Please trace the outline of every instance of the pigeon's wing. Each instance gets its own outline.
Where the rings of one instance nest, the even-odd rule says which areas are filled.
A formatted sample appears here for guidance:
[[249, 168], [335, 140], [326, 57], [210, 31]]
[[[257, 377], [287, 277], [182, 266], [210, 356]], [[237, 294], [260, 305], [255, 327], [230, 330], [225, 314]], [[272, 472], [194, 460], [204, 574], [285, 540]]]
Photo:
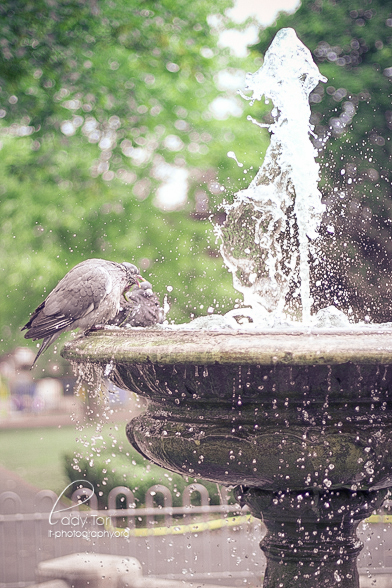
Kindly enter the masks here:
[[24, 337], [36, 339], [45, 338], [67, 329], [76, 321], [94, 311], [112, 290], [113, 284], [111, 273], [101, 265], [89, 263], [82, 263], [72, 269], [59, 283], [46, 299], [34, 312], [28, 323], [23, 327], [30, 329]]
[[30, 326], [25, 334], [25, 338], [29, 338], [36, 340], [43, 338], [49, 338], [53, 335], [57, 334], [58, 335], [63, 331], [68, 329], [68, 328], [73, 322], [72, 318], [57, 314], [48, 317], [42, 312], [37, 317]]
[[31, 328], [33, 322], [43, 308], [45, 304], [45, 301], [43, 301], [33, 312], [31, 315], [29, 321], [21, 328], [22, 332], [23, 330]]
[[106, 297], [113, 290], [113, 275], [103, 265], [97, 265], [88, 264], [75, 266], [59, 283], [47, 298], [44, 311], [46, 315], [62, 314], [66, 317], [71, 317], [74, 321], [82, 318], [97, 308]]
[[37, 308], [32, 314], [28, 322], [23, 326], [21, 330], [29, 329], [25, 334], [25, 338], [32, 338], [34, 341], [42, 338], [49, 338], [53, 335], [58, 336], [62, 331], [67, 329], [72, 322], [72, 317], [66, 317], [60, 313], [56, 313], [51, 316], [47, 316], [45, 313], [45, 309], [46, 299]]

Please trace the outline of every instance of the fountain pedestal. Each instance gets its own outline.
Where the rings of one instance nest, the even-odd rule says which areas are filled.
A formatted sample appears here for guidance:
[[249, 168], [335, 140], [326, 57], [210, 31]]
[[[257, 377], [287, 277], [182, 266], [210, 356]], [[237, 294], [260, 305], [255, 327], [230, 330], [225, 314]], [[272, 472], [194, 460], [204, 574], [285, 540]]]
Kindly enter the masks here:
[[151, 461], [172, 471], [236, 487], [237, 499], [266, 523], [268, 533], [260, 546], [268, 557], [264, 588], [291, 588], [296, 585], [306, 588], [358, 588], [356, 559], [361, 547], [355, 533], [357, 525], [381, 504], [392, 482], [392, 330], [379, 329], [337, 333], [332, 331], [265, 333], [154, 330], [130, 331], [117, 329], [94, 332], [67, 345], [63, 351], [64, 357], [79, 362], [101, 363], [115, 384], [149, 398], [147, 411], [127, 424], [127, 435], [133, 446]]
[[274, 492], [251, 488], [238, 488], [237, 498], [241, 504], [247, 504], [254, 516], [262, 519], [267, 528], [267, 533], [260, 545], [266, 556], [267, 566], [264, 582], [264, 588], [299, 586], [303, 588], [328, 588], [332, 587], [351, 588], [358, 586], [357, 558], [363, 546], [356, 536], [356, 530], [359, 523], [369, 516], [371, 512], [381, 506], [387, 491], [355, 492], [348, 490], [307, 491], [303, 492]]

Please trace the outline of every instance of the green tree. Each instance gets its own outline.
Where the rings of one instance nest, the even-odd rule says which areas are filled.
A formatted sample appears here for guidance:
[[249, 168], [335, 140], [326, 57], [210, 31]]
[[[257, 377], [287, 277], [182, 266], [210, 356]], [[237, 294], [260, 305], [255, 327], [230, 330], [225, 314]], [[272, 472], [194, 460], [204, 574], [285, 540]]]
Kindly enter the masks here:
[[384, 0], [302, 0], [301, 6], [294, 15], [281, 14], [275, 25], [263, 31], [256, 49], [264, 53], [277, 31], [284, 27], [293, 27], [302, 41], [311, 51], [321, 71], [329, 80], [326, 84], [319, 84], [312, 94], [312, 121], [318, 139], [314, 142], [320, 150], [323, 180], [322, 187], [327, 209], [323, 235], [325, 262], [322, 273], [318, 276], [320, 287], [314, 287], [319, 306], [335, 302], [347, 308], [351, 306], [358, 317], [368, 315], [377, 322], [392, 320], [391, 286], [392, 264], [391, 200], [392, 194], [390, 180], [392, 111], [391, 104], [392, 56], [392, 13], [390, 4]]
[[269, 136], [246, 121], [247, 105], [236, 96], [236, 89], [225, 81], [240, 73], [240, 67], [255, 71], [260, 64], [257, 53], [241, 62], [217, 46], [218, 30], [209, 25], [209, 16], [217, 13], [216, 23], [227, 26], [224, 10], [232, 4], [230, 0], [202, 0], [191, 5], [184, 0], [93, 2], [70, 0], [22, 2], [14, 0], [0, 5], [0, 65], [1, 169], [0, 203], [1, 257], [0, 335], [3, 351], [23, 342], [19, 330], [33, 310], [71, 266], [90, 256], [137, 263], [162, 298], [169, 286], [172, 310], [168, 318], [183, 321], [214, 307], [219, 312], [232, 304], [236, 295], [231, 287], [231, 276], [222, 265], [209, 217], [211, 213], [219, 217], [221, 200], [249, 182], [248, 176], [226, 154], [232, 149], [247, 168], [257, 169]]

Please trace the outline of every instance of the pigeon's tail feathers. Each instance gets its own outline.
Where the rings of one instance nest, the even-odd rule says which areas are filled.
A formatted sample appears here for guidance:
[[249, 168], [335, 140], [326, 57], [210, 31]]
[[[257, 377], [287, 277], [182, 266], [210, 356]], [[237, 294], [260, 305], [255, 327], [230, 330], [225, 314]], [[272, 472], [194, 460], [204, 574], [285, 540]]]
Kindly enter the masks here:
[[36, 356], [30, 369], [32, 369], [35, 365], [38, 359], [43, 352], [56, 340], [60, 333], [56, 333], [52, 335], [45, 338], [44, 339], [40, 347]]

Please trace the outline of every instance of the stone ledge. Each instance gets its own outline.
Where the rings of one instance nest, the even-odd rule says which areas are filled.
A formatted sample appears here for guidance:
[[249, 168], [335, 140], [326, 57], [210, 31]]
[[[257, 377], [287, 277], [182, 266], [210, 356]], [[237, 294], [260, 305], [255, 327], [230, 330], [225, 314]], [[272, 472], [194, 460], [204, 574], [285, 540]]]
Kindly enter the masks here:
[[163, 579], [150, 576], [143, 577], [141, 564], [136, 558], [94, 553], [76, 553], [45, 561], [39, 563], [36, 572], [37, 584], [29, 588], [156, 588], [226, 588], [221, 585], [217, 586], [200, 582], [188, 582]]
[[142, 570], [141, 565], [137, 559], [130, 557], [123, 557], [104, 554], [86, 553], [76, 553], [41, 562], [37, 566], [36, 574], [37, 582], [40, 583], [49, 581], [62, 580], [66, 582], [70, 588], [109, 588], [120, 588], [119, 579], [126, 574], [129, 579], [133, 578], [135, 580], [142, 577]]
[[[188, 582], [158, 578], [151, 576], [143, 576], [141, 564], [136, 558], [116, 556], [104, 554], [84, 553], [76, 553], [69, 555], [41, 562], [38, 566], [36, 571], [37, 583], [29, 588], [162, 588], [228, 588], [222, 585], [216, 585], [200, 582]], [[392, 584], [392, 578], [390, 574], [372, 574], [370, 577], [366, 575], [360, 575], [360, 588], [390, 588]]]
[[374, 574], [369, 577], [366, 575], [360, 575], [360, 588], [390, 588], [392, 584], [392, 578], [391, 574]]
[[35, 584], [31, 586], [28, 587], [31, 588], [69, 588], [69, 584], [66, 582], [67, 581], [54, 579], [55, 580], [49, 580], [45, 582], [39, 584]]
[[262, 332], [224, 331], [196, 331], [153, 329], [106, 329], [92, 332], [66, 343], [61, 353], [66, 359], [81, 362], [91, 362], [107, 364], [111, 362], [142, 363], [210, 365], [217, 364], [303, 365], [318, 365], [343, 364], [351, 361], [357, 364], [392, 364], [392, 329], [389, 325], [385, 328], [341, 329], [313, 329], [306, 332], [296, 331], [268, 331]]

